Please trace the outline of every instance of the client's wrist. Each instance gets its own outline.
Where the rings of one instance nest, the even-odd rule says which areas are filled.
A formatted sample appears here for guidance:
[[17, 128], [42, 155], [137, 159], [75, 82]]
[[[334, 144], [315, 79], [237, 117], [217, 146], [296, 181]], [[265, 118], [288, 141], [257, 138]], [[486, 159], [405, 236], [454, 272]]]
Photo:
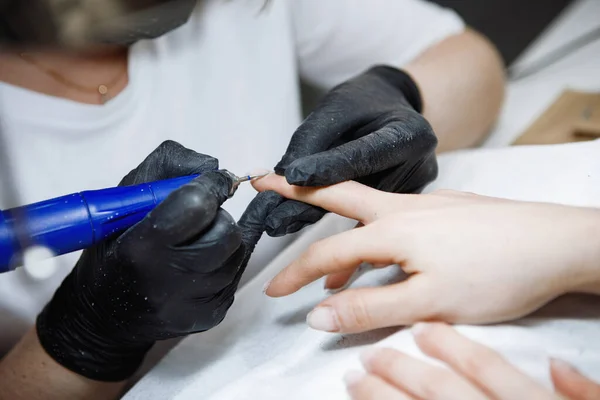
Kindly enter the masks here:
[[574, 292], [590, 294], [600, 295], [600, 209], [586, 208], [580, 208], [579, 218], [574, 223], [577, 232], [571, 243], [566, 243], [563, 245], [576, 248], [581, 258], [573, 265], [573, 273], [578, 274], [575, 285], [570, 292]]

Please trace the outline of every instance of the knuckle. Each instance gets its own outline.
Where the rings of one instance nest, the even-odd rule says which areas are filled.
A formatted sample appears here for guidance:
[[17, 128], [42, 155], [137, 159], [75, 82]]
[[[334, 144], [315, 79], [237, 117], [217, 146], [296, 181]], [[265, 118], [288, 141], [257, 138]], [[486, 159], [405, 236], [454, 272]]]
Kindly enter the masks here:
[[329, 254], [327, 262], [331, 265], [339, 265], [343, 264], [343, 256], [340, 251], [334, 251]]
[[473, 349], [465, 350], [459, 361], [464, 371], [478, 380], [485, 381], [487, 377], [493, 376], [494, 372], [497, 368], [499, 360], [498, 356], [490, 350], [481, 348]]
[[448, 372], [439, 368], [430, 368], [427, 372], [426, 379], [422, 379], [416, 382], [417, 390], [416, 390], [421, 398], [432, 400], [438, 400], [447, 399], [449, 389], [456, 386], [454, 380], [448, 373]]
[[149, 158], [153, 159], [162, 159], [166, 157], [170, 154], [182, 147], [180, 144], [172, 140], [165, 140], [150, 154]]
[[311, 269], [313, 269], [320, 273], [322, 272], [322, 268], [318, 265], [313, 265], [315, 259], [319, 253], [319, 249], [317, 244], [311, 244], [308, 248], [301, 256], [299, 260], [299, 264], [303, 271], [307, 272]]
[[315, 242], [317, 243], [314, 243], [309, 246], [304, 254], [306, 260], [312, 259], [317, 256], [320, 252], [320, 242]]
[[309, 270], [314, 271], [321, 275], [325, 275], [328, 274], [324, 265], [322, 261], [323, 253], [324, 248], [321, 242], [311, 244], [304, 254], [302, 258], [302, 263], [303, 269], [307, 271]]
[[378, 349], [373, 360], [373, 365], [377, 367], [378, 370], [393, 374], [396, 372], [401, 370], [401, 365], [405, 358], [403, 353], [398, 354], [394, 351], [387, 348]]
[[313, 269], [319, 276], [325, 276], [327, 275], [327, 271], [321, 266], [320, 265], [316, 265]]
[[216, 198], [202, 186], [187, 184], [180, 188], [178, 193], [183, 209], [196, 213], [205, 213], [212, 209], [216, 209], [217, 203]]
[[359, 331], [366, 331], [374, 328], [373, 322], [364, 299], [357, 295], [348, 306], [346, 312], [342, 312], [340, 316], [340, 321], [341, 327]]
[[164, 150], [166, 149], [170, 149], [179, 148], [183, 147], [183, 146], [179, 144], [179, 143], [169, 139], [164, 141], [158, 146], [158, 149]]

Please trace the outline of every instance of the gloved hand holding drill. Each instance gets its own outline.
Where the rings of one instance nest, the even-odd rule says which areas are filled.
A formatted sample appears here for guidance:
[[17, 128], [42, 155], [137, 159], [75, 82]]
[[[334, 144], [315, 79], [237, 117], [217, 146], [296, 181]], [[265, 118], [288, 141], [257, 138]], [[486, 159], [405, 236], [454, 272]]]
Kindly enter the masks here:
[[123, 179], [120, 185], [133, 185], [146, 182], [202, 173], [200, 177], [174, 192], [137, 224], [123, 234], [85, 251], [71, 274], [67, 277], [38, 318], [37, 329], [39, 340], [50, 356], [68, 369], [94, 380], [121, 381], [131, 376], [140, 365], [146, 353], [156, 341], [208, 330], [221, 322], [232, 303], [238, 283], [253, 250], [263, 231], [265, 217], [281, 200], [272, 192], [259, 195], [237, 224], [220, 206], [227, 198], [231, 185], [231, 179], [216, 171], [219, 163], [215, 158], [200, 154], [171, 141], [162, 144], [143, 162]]

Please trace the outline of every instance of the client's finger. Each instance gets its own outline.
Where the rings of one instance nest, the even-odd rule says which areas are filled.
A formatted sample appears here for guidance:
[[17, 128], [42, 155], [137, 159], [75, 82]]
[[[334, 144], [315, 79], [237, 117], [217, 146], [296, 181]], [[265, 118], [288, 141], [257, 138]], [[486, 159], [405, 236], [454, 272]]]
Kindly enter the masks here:
[[474, 400], [485, 400], [488, 398], [483, 393], [463, 378], [448, 369], [441, 368], [430, 363], [419, 360], [392, 349], [380, 348], [372, 348], [362, 354], [361, 359], [366, 370], [371, 374], [379, 377], [404, 391], [420, 399]]
[[[342, 272], [329, 275], [326, 279], [324, 286], [326, 290], [338, 290], [342, 289], [349, 284], [352, 277], [356, 274], [360, 267], [361, 266], [356, 267]], [[360, 222], [354, 228], [364, 227], [364, 224]]]
[[587, 400], [600, 399], [600, 385], [583, 376], [580, 372], [570, 365], [560, 360], [551, 360], [551, 374], [555, 389], [567, 398], [571, 400]]
[[352, 400], [379, 400], [383, 399], [390, 400], [416, 400], [416, 399], [400, 391], [380, 378], [375, 376], [362, 373], [358, 371], [351, 371], [345, 375], [346, 386]]
[[413, 328], [416, 343], [423, 352], [446, 363], [455, 371], [463, 376], [491, 397], [500, 400], [525, 399], [555, 399], [554, 395], [529, 377], [508, 363], [502, 356], [486, 346], [475, 342], [463, 336], [447, 325], [440, 323], [432, 323], [430, 324], [419, 324]]
[[388, 267], [391, 265], [386, 263], [367, 264], [363, 264], [345, 271], [328, 275], [325, 282], [325, 290], [340, 290], [353, 283], [354, 280], [358, 279], [361, 274], [369, 271], [369, 269], [379, 269]]
[[430, 319], [433, 315], [434, 303], [438, 293], [432, 291], [426, 277], [422, 275], [416, 275], [405, 281], [394, 285], [372, 288], [350, 289], [335, 295], [322, 302], [307, 316], [307, 323], [314, 329], [329, 332], [358, 333], [380, 328], [395, 326], [409, 325], [417, 321]]
[[293, 293], [308, 284], [327, 275], [352, 270], [364, 261], [377, 263], [400, 264], [397, 256], [398, 250], [383, 238], [378, 237], [371, 226], [365, 226], [335, 235], [317, 242], [312, 245], [295, 261], [280, 272], [271, 282], [265, 293], [272, 297], [282, 297]]
[[352, 268], [346, 271], [341, 272], [332, 274], [327, 277], [325, 283], [325, 289], [332, 290], [338, 290], [346, 286], [350, 280], [356, 272], [358, 270], [359, 266], [354, 267], [356, 268]]
[[412, 203], [413, 195], [404, 195], [392, 194], [376, 190], [356, 182], [350, 181], [327, 187], [317, 188], [304, 187], [289, 185], [284, 177], [271, 174], [251, 182], [254, 188], [259, 191], [272, 190], [287, 198], [318, 206], [336, 214], [357, 220], [367, 224], [394, 210], [404, 206], [404, 203]]

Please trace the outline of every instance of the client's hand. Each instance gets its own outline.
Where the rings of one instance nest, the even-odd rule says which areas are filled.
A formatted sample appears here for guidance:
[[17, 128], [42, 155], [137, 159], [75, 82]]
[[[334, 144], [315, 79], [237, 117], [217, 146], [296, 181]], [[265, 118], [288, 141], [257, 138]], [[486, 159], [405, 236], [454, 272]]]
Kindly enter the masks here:
[[[437, 176], [437, 163], [435, 155], [437, 139], [430, 125], [421, 114], [422, 108], [422, 98], [417, 85], [406, 72], [387, 66], [376, 66], [332, 89], [295, 132], [282, 159], [275, 167], [275, 172], [285, 177], [290, 184], [312, 187], [330, 185], [349, 180], [354, 180], [383, 191], [399, 193], [418, 193]], [[318, 221], [327, 211], [301, 202], [290, 200], [284, 202], [271, 212], [266, 220], [266, 232], [272, 236], [281, 236], [295, 232]]]
[[275, 190], [284, 196], [318, 206], [362, 222], [365, 226], [321, 240], [275, 277], [266, 291], [267, 295], [277, 297], [288, 295], [323, 276], [353, 269], [362, 262], [387, 265], [398, 264], [410, 276], [406, 281], [378, 288], [350, 289], [328, 298], [309, 314], [308, 321], [313, 328], [333, 332], [359, 332], [387, 326], [407, 325], [428, 320], [469, 323], [489, 323], [513, 319], [530, 313], [556, 297], [567, 292], [599, 290], [600, 210], [536, 203], [518, 202], [458, 192], [442, 191], [426, 195], [403, 195], [380, 192], [355, 182], [348, 182], [321, 189], [289, 186], [282, 177], [270, 175], [253, 183], [258, 190]]
[[[386, 399], [393, 400], [423, 399], [472, 400], [484, 400], [488, 399], [503, 400], [523, 399], [554, 400], [562, 399], [558, 395], [545, 388], [511, 365], [497, 353], [482, 345], [465, 338], [449, 327], [443, 324], [420, 324], [413, 328], [416, 343], [425, 354], [448, 364], [449, 370], [416, 359], [392, 349], [371, 349], [363, 354], [362, 361], [367, 373], [351, 372], [345, 378], [352, 400]], [[561, 394], [563, 399], [578, 400], [591, 400], [600, 398], [600, 386], [586, 378], [564, 362], [555, 360], [551, 364], [551, 375], [556, 391]]]

